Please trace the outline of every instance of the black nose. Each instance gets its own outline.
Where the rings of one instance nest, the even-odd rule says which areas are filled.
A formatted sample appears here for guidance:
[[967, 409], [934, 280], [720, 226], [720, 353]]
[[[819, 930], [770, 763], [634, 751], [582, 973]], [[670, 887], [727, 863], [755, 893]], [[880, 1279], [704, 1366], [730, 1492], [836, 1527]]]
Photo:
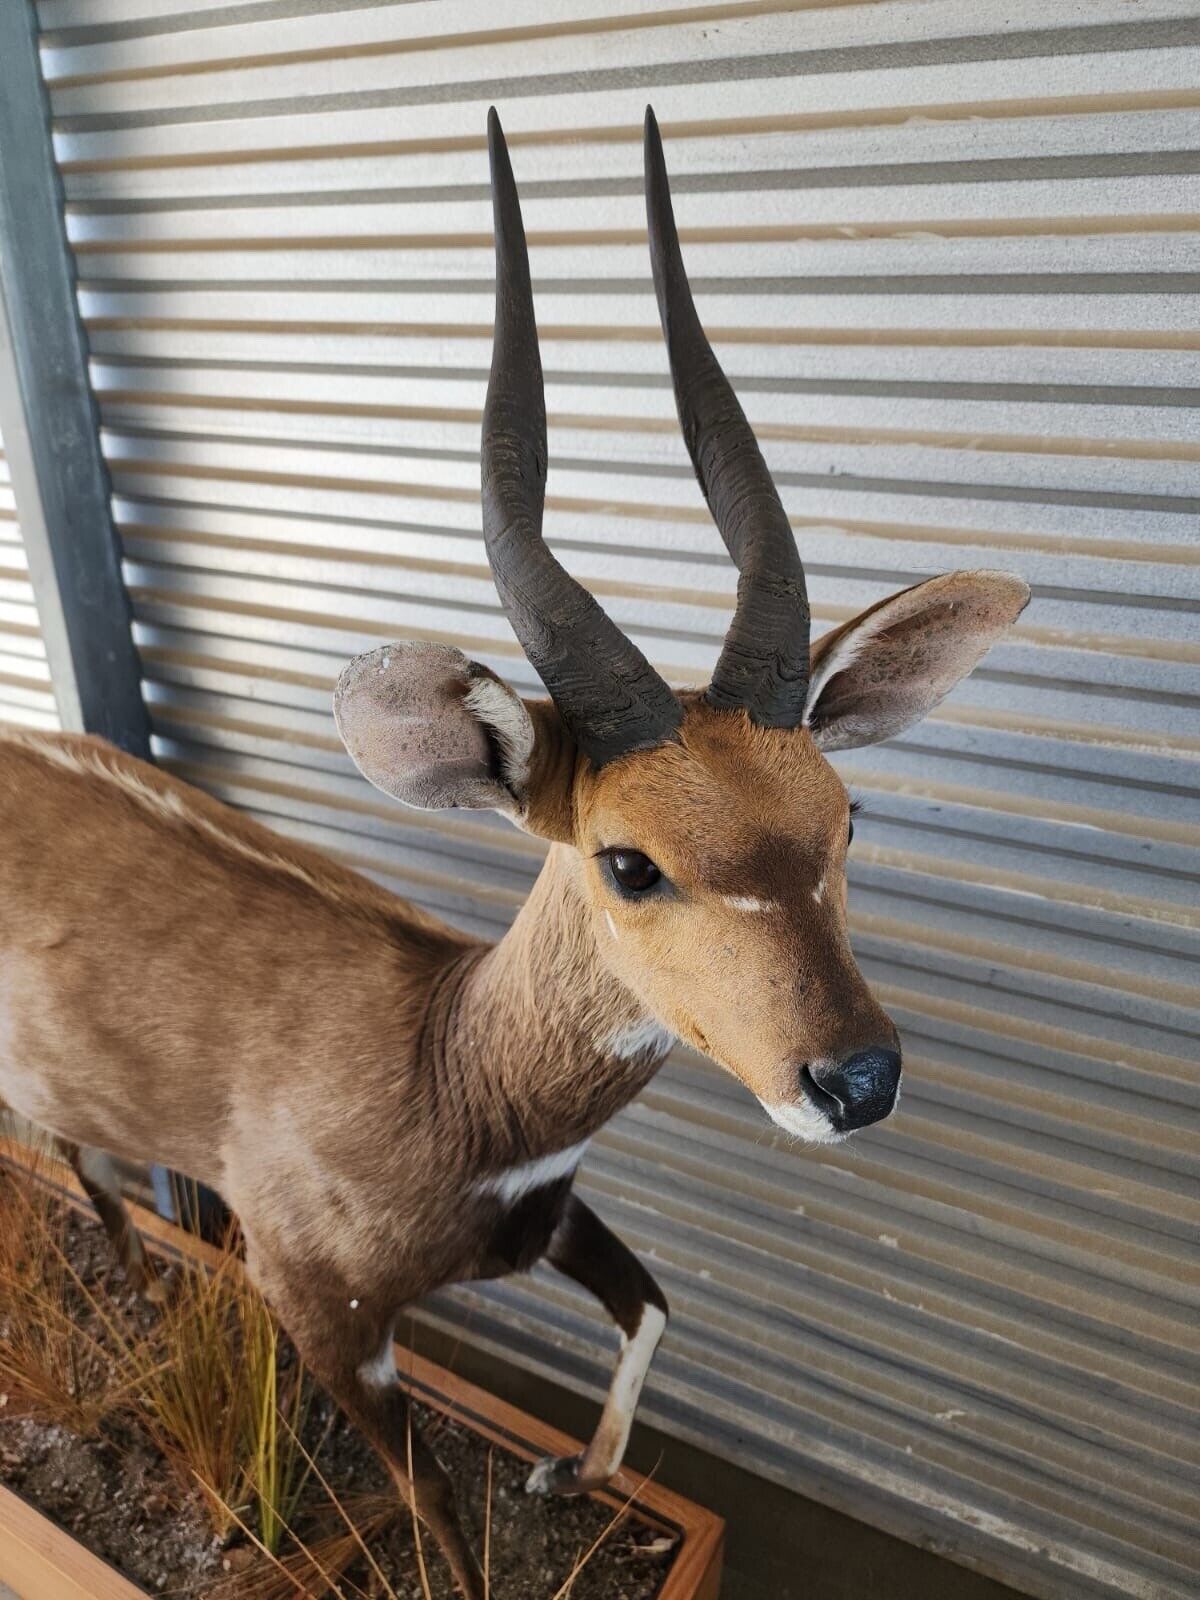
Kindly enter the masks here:
[[871, 1124], [887, 1116], [896, 1103], [901, 1073], [901, 1053], [892, 1046], [877, 1045], [857, 1052], [840, 1062], [802, 1070], [810, 1099], [827, 1115], [837, 1131], [848, 1132]]

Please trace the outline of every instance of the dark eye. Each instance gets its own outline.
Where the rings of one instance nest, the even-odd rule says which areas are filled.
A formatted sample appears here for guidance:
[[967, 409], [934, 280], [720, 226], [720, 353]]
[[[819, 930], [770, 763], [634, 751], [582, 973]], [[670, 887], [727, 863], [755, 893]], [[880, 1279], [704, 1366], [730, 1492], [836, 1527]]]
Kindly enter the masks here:
[[849, 847], [853, 840], [854, 836], [854, 827], [853, 818], [851, 817], [848, 822], [848, 827], [847, 846]]
[[662, 875], [656, 864], [640, 851], [619, 849], [609, 852], [608, 857], [610, 868], [616, 883], [623, 889], [632, 893], [646, 892], [660, 882]]

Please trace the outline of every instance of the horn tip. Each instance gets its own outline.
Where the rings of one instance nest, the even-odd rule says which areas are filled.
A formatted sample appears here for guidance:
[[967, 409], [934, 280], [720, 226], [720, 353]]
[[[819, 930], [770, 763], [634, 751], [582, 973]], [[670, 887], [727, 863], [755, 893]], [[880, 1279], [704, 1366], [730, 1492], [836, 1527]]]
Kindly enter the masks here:
[[494, 160], [498, 150], [506, 150], [506, 143], [504, 133], [496, 107], [494, 105], [489, 108], [487, 119], [489, 155]]

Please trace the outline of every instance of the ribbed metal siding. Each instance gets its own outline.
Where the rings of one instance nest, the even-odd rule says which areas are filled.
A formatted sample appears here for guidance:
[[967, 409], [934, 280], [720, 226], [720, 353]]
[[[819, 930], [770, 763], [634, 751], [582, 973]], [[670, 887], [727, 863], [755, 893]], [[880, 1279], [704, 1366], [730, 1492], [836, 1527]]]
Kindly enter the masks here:
[[20, 528], [7, 460], [0, 438], [0, 721], [38, 728], [53, 728], [60, 725]]
[[[1044, 1595], [1194, 1595], [1200, 1263], [1197, 1254], [1196, 884], [1198, 383], [1199, 22], [1195, 5], [1146, 0], [689, 5], [629, 0], [227, 6], [214, 0], [107, 0], [42, 0], [45, 56], [109, 455], [162, 760], [286, 832], [326, 845], [462, 924], [500, 934], [538, 865], [538, 845], [483, 816], [401, 813], [356, 779], [333, 734], [328, 690], [346, 656], [380, 638], [413, 634], [453, 640], [527, 690], [535, 686], [499, 611], [479, 540], [477, 442], [493, 312], [483, 117], [492, 99], [504, 110], [530, 232], [552, 427], [548, 532], [560, 555], [676, 681], [702, 680], [714, 660], [735, 587], [678, 438], [647, 270], [638, 138], [648, 98], [664, 127], [684, 243], [701, 313], [758, 429], [804, 550], [822, 627], [925, 575], [957, 565], [1019, 568], [1037, 595], [1017, 630], [940, 712], [907, 737], [840, 763], [868, 807], [853, 853], [852, 918], [860, 960], [906, 1035], [909, 1087], [898, 1119], [830, 1153], [796, 1153], [733, 1082], [682, 1055], [588, 1155], [583, 1187], [661, 1275], [677, 1314], [644, 1407], [668, 1428]], [[594, 1387], [604, 1363], [595, 1313], [563, 1284], [543, 1278], [443, 1298], [432, 1314]]]

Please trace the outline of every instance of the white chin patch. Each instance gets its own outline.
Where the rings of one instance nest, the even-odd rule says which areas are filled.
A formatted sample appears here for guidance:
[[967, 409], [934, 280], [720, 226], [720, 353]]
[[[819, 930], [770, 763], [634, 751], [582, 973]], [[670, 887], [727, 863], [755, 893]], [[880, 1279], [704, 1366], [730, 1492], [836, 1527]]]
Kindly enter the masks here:
[[836, 1144], [844, 1141], [849, 1135], [835, 1129], [826, 1115], [807, 1101], [771, 1103], [760, 1101], [767, 1113], [778, 1125], [797, 1138], [811, 1144]]

